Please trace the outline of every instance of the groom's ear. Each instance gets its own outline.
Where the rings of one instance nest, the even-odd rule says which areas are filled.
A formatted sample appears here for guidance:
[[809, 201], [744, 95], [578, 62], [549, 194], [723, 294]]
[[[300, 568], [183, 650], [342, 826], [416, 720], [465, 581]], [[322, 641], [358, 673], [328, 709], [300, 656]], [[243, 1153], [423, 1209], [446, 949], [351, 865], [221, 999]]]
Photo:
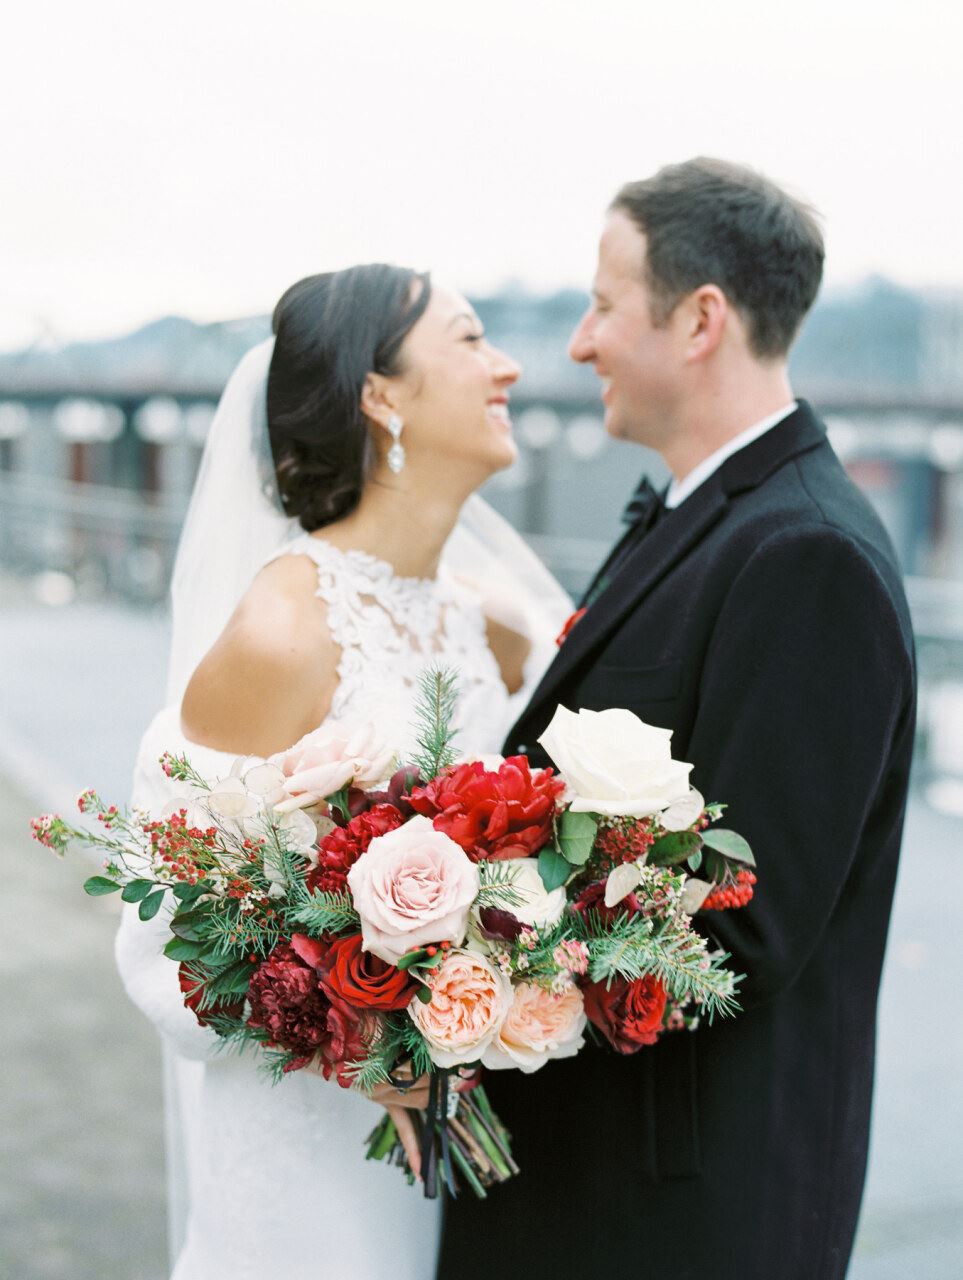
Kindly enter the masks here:
[[384, 376], [372, 372], [367, 375], [361, 393], [360, 404], [362, 411], [368, 419], [385, 426], [389, 417], [396, 409], [389, 382]]
[[721, 342], [728, 322], [733, 314], [732, 309], [723, 291], [717, 285], [707, 284], [696, 289], [682, 300], [673, 319], [678, 324], [687, 362], [696, 363], [709, 357], [717, 350]]

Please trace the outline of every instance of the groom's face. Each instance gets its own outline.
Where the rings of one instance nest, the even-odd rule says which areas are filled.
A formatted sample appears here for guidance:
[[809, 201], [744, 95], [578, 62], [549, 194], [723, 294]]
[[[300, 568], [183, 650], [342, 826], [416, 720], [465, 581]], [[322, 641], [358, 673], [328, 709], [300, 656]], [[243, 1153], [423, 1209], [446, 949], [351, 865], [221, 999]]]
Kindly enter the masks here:
[[610, 435], [659, 448], [670, 425], [677, 387], [676, 365], [671, 324], [662, 328], [653, 324], [649, 290], [645, 281], [645, 238], [632, 221], [620, 210], [609, 213], [600, 243], [598, 264], [592, 291], [592, 301], [570, 341], [569, 354], [576, 362], [592, 364], [603, 383], [602, 400], [605, 410], [605, 426]]

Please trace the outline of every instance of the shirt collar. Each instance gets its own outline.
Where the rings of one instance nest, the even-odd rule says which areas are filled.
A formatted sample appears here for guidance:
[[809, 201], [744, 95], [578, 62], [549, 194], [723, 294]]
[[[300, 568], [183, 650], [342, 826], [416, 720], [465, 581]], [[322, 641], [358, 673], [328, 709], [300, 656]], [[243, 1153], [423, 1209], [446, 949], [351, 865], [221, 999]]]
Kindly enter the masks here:
[[668, 510], [679, 506], [719, 468], [725, 460], [766, 433], [796, 410], [798, 402], [794, 401], [735, 436], [699, 464], [681, 480], [672, 480], [663, 503]]

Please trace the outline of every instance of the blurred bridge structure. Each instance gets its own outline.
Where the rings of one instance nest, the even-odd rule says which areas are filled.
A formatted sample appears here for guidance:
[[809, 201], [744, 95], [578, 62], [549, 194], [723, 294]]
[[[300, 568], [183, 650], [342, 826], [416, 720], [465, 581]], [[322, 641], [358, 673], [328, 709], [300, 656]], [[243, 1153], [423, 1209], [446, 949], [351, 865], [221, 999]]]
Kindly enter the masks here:
[[[103, 600], [147, 608], [161, 607], [166, 597], [178, 534], [222, 383], [137, 376], [51, 383], [0, 371], [0, 590], [51, 605]], [[807, 395], [826, 421], [835, 449], [887, 524], [905, 571], [919, 648], [923, 690], [920, 719], [921, 768], [956, 778], [963, 800], [963, 395], [934, 397], [812, 389]], [[643, 470], [658, 484], [668, 476], [658, 455], [606, 437], [597, 398], [588, 394], [529, 394], [517, 389], [511, 407], [521, 454], [516, 466], [490, 480], [485, 495], [518, 528], [573, 594], [580, 590], [618, 532], [621, 509]]]

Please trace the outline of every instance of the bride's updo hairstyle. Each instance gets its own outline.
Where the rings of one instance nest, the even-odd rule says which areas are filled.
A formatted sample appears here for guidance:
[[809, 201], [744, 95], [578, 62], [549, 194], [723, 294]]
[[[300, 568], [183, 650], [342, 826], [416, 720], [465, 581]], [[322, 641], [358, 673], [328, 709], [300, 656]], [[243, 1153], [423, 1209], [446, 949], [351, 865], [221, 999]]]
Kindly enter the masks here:
[[267, 418], [279, 496], [285, 512], [310, 533], [350, 513], [359, 501], [372, 453], [368, 422], [360, 406], [363, 387], [369, 372], [390, 376], [403, 372], [400, 352], [404, 339], [427, 308], [431, 293], [429, 275], [384, 264], [372, 264], [306, 277], [288, 288], [275, 307], [272, 324], [275, 342], [267, 383]]

